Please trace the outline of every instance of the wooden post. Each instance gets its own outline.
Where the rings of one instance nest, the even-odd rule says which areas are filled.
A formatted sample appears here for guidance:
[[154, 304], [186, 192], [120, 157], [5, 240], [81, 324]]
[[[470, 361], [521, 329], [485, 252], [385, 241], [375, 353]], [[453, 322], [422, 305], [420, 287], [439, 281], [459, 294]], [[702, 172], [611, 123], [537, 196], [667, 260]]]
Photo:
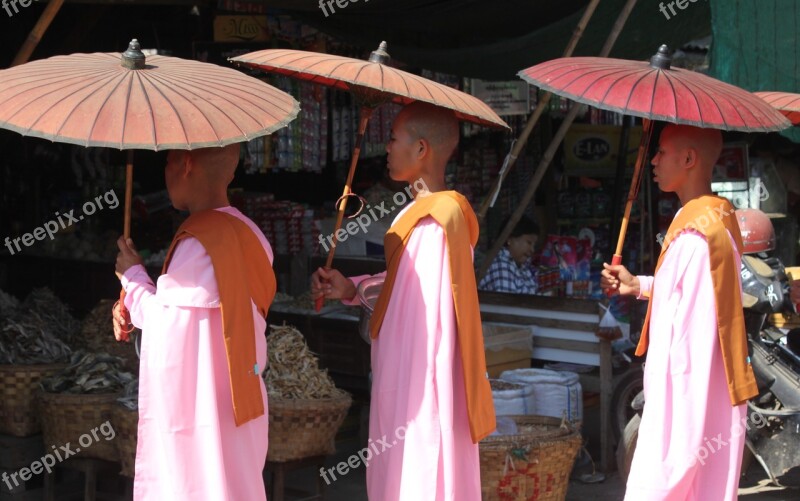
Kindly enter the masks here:
[[601, 453], [600, 458], [601, 466], [601, 470], [607, 474], [612, 470], [610, 460], [615, 457], [612, 450], [611, 409], [611, 401], [613, 389], [612, 354], [611, 341], [602, 338], [599, 340], [600, 348], [600, 426]]
[[[530, 117], [523, 131], [514, 146], [509, 156], [508, 165], [501, 171], [487, 197], [484, 201], [479, 211], [478, 216], [479, 220], [483, 220], [495, 197], [495, 193], [499, 191], [505, 178], [513, 167], [518, 157], [524, 148], [531, 133], [549, 103], [552, 94], [546, 91], [540, 99], [534, 112]], [[574, 31], [571, 39], [566, 47], [562, 57], [567, 57], [571, 56], [587, 25], [598, 5], [600, 0], [592, 0], [585, 10], [583, 15]]]
[[[576, 116], [580, 106], [574, 104], [565, 117], [561, 126], [548, 147], [524, 195], [517, 208], [511, 216], [506, 226], [501, 232], [496, 241], [487, 254], [477, 276], [477, 282], [481, 280], [508, 238], [532, 199], [556, 151]], [[601, 52], [599, 57], [607, 57], [637, 1], [638, 0], [628, 0], [618, 17], [616, 22]]]
[[11, 65], [13, 67], [27, 62], [46, 31], [63, 4], [65, 0], [51, 0], [47, 5], [36, 24], [29, 34], [26, 40], [21, 47]]

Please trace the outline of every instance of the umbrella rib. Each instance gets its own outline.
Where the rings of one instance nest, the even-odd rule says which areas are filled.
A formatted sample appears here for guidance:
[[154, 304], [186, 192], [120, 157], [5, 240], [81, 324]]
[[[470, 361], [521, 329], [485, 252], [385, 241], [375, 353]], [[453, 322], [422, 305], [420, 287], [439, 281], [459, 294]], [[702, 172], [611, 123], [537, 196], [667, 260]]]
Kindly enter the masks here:
[[[218, 75], [212, 74], [199, 78], [195, 78], [193, 82], [207, 84], [203, 89], [208, 91], [210, 87], [217, 91], [219, 95], [224, 97], [226, 91], [225, 84], [229, 82], [230, 78], [225, 75]], [[270, 92], [266, 92], [269, 98], [261, 97], [259, 91], [263, 93], [265, 89], [252, 89], [248, 94], [254, 98], [259, 98], [282, 113], [291, 113], [293, 110], [292, 101], [286, 102], [275, 102], [271, 99]], [[247, 99], [247, 102], [270, 116], [271, 119], [281, 123], [282, 119], [274, 113], [271, 108], [260, 106], [259, 103], [251, 99]], [[232, 100], [231, 104], [250, 117], [255, 122], [261, 124], [261, 121], [245, 107], [240, 105]], [[220, 108], [216, 107], [234, 123], [236, 122]], [[240, 132], [246, 137], [248, 135], [239, 127]], [[241, 88], [241, 92], [248, 92], [248, 89]], [[202, 97], [196, 92], [192, 91], [195, 96]], [[190, 89], [185, 87], [187, 91], [191, 91]], [[268, 86], [267, 91], [272, 90]], [[219, 76], [219, 79], [213, 78]], [[223, 87], [215, 87], [219, 85]]]
[[[155, 111], [152, 103], [143, 83], [144, 75], [137, 72], [135, 75], [137, 82], [147, 103], [148, 107], [151, 125], [151, 136], [152, 144], [157, 145], [157, 126], [155, 116]], [[123, 121], [123, 131], [122, 138], [124, 141], [125, 133], [125, 128], [127, 124], [127, 121]], [[129, 98], [133, 89], [133, 81], [131, 81], [131, 85], [129, 87]], [[130, 98], [125, 104], [126, 108], [126, 117], [127, 115], [127, 108], [130, 102]]]
[[[23, 89], [19, 92], [9, 97], [9, 100], [15, 98], [20, 94], [29, 90], [34, 90], [52, 85], [53, 82], [46, 82], [40, 85]], [[42, 111], [41, 115], [38, 115], [31, 126], [26, 129], [26, 132], [30, 132], [33, 128], [50, 109]], [[89, 82], [85, 85], [76, 89], [65, 97], [72, 96], [98, 82]], [[25, 111], [25, 107], [22, 107], [9, 117], [9, 121], [19, 114], [19, 113]], [[40, 99], [44, 96], [37, 96], [37, 99]], [[65, 80], [60, 80], [54, 83], [62, 82]], [[108, 79], [109, 80], [113, 79], [113, 75]], [[64, 120], [59, 130], [63, 127]]]
[[[252, 96], [268, 102], [269, 105], [284, 113], [293, 110], [294, 99], [287, 95], [288, 99], [276, 100], [283, 92], [255, 78], [248, 78], [243, 80], [236, 80], [239, 90]], [[205, 89], [204, 85], [217, 86], [216, 90], [223, 94], [230, 91], [230, 84], [232, 77], [229, 73], [234, 70], [219, 67], [217, 71], [207, 72], [201, 76], [196, 75], [196, 71], [174, 71], [173, 75], [179, 75], [185, 78], [183, 85], [195, 84], [190, 87]], [[259, 106], [257, 101], [250, 101], [250, 103], [271, 114], [273, 118], [277, 119], [270, 110]], [[237, 70], [233, 75], [240, 78], [241, 74]], [[262, 94], [267, 94], [268, 98], [260, 98]], [[246, 112], [246, 108], [238, 107]]]
[[[174, 103], [170, 99], [169, 100], [161, 88], [168, 88], [174, 91], [177, 84], [167, 80], [166, 80], [157, 75], [151, 75], [147, 78], [158, 82], [162, 85], [154, 85], [155, 90], [161, 95], [166, 103], [170, 106], [181, 125], [181, 130], [183, 134], [185, 142], [188, 148], [191, 149], [191, 144], [183, 118]], [[200, 111], [198, 106], [186, 99], [191, 105], [200, 112], [200, 114], [205, 120], [214, 132], [219, 142], [219, 136], [211, 123], [205, 115]], [[176, 92], [177, 95], [186, 98], [181, 94]], [[192, 92], [193, 95], [197, 96], [197, 94]]]
[[[78, 106], [76, 104], [66, 115], [53, 136], [59, 135], [69, 119], [77, 110]], [[87, 102], [91, 96], [101, 91], [105, 84], [99, 86], [82, 99], [81, 99], [80, 103]], [[103, 106], [99, 106], [93, 121], [88, 123], [89, 131], [87, 137], [91, 137], [91, 132], [102, 107]], [[111, 93], [111, 91], [103, 100], [103, 104], [106, 103]], [[80, 90], [90, 87], [91, 84], [85, 86]], [[34, 123], [38, 123], [39, 119], [44, 115], [41, 115]], [[110, 81], [114, 79], [114, 75], [108, 79]], [[88, 139], [86, 142], [87, 146], [89, 142]]]

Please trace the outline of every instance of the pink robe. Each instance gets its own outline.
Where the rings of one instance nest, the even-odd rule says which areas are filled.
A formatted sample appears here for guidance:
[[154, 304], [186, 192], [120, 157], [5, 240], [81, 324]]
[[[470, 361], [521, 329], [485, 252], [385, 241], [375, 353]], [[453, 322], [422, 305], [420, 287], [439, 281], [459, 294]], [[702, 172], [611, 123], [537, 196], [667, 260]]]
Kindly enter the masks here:
[[[746, 430], [746, 405], [731, 406], [718, 335], [715, 299], [710, 267], [708, 246], [704, 237], [698, 233], [689, 231], [677, 236], [668, 249], [656, 280], [650, 330], [650, 339], [644, 371], [645, 404], [635, 452], [626, 490], [626, 501], [727, 501], [736, 499]], [[653, 283], [652, 277], [639, 277], [643, 293], [650, 290]], [[740, 260], [737, 253], [736, 257], [737, 271]]]
[[[372, 384], [369, 443], [373, 454], [366, 471], [368, 497], [377, 501], [412, 500], [416, 501], [435, 500], [480, 501], [481, 495], [478, 445], [471, 442], [461, 361], [457, 344], [456, 324], [444, 230], [432, 217], [422, 219], [413, 231], [400, 262], [394, 287], [378, 339], [373, 340], [371, 348]], [[367, 276], [352, 278], [356, 285]]]
[[[268, 447], [267, 394], [262, 381], [265, 415], [236, 428], [233, 413], [228, 366], [223, 338], [219, 295], [210, 258], [196, 238], [187, 238], [178, 244], [166, 274], [161, 275], [155, 288], [142, 265], [133, 267], [125, 273], [122, 282], [127, 292], [126, 305], [130, 310], [133, 323], [143, 331], [140, 366], [138, 443], [135, 470], [134, 499], [150, 501], [221, 501], [266, 500], [262, 474]], [[253, 304], [257, 357], [260, 370], [266, 368], [267, 352], [265, 334], [266, 323]], [[245, 221], [259, 237], [271, 262], [273, 258], [270, 245], [256, 226], [236, 209], [227, 207], [218, 209]]]

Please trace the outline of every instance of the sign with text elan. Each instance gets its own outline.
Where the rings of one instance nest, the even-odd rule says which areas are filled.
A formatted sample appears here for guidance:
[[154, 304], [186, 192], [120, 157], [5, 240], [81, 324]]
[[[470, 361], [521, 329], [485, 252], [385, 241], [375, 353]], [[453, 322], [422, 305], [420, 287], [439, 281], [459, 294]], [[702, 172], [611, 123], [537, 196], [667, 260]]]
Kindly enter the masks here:
[[214, 18], [214, 41], [219, 42], [242, 42], [265, 41], [269, 40], [269, 35], [267, 27], [267, 16], [237, 15], [219, 15]]
[[[567, 133], [564, 142], [565, 169], [569, 175], [596, 176], [615, 176], [620, 137], [622, 127], [610, 125], [573, 124]], [[641, 136], [641, 126], [631, 128], [628, 143], [628, 151], [627, 164], [631, 165], [635, 163]]]

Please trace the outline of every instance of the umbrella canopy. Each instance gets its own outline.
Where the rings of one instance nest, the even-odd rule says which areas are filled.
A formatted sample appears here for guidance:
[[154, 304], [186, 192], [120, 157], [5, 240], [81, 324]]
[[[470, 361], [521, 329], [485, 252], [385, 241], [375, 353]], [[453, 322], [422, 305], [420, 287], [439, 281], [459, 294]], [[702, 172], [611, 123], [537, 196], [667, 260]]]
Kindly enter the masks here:
[[[152, 56], [148, 59], [141, 51], [139, 42], [134, 38], [125, 53], [101, 53], [58, 56], [28, 63], [0, 71], [0, 127], [16, 131], [21, 134], [89, 147], [109, 147], [128, 150], [123, 236], [129, 238], [134, 149], [162, 150], [219, 147], [267, 135], [291, 122], [299, 113], [299, 103], [289, 95], [241, 72], [211, 64], [165, 56]], [[125, 341], [133, 330], [124, 306], [124, 288], [120, 297], [121, 313], [130, 323], [127, 332], [114, 323], [115, 337]]]
[[387, 65], [389, 59], [386, 42], [382, 42], [379, 49], [366, 61], [341, 56], [295, 50], [269, 49], [250, 53], [229, 59], [235, 63], [316, 83], [326, 86], [353, 92], [372, 108], [383, 102], [392, 101], [401, 104], [408, 104], [415, 101], [422, 101], [453, 110], [459, 119], [491, 127], [508, 128], [507, 124], [483, 101], [463, 92]]
[[[365, 61], [346, 57], [305, 51], [273, 49], [253, 52], [230, 59], [234, 63], [352, 92], [361, 106], [358, 132], [342, 197], [337, 201], [338, 209], [334, 233], [340, 230], [349, 196], [353, 195], [351, 187], [365, 131], [373, 109], [386, 102], [405, 104], [421, 101], [452, 110], [459, 119], [490, 127], [509, 128], [507, 124], [484, 102], [468, 94], [410, 73], [388, 66], [389, 58], [386, 42], [382, 42], [377, 50], [372, 52], [369, 60]], [[326, 269], [331, 267], [337, 243], [333, 239], [326, 262]], [[316, 303], [317, 312], [321, 309], [324, 300], [321, 296]]]
[[649, 62], [643, 62], [595, 57], [568, 57], [545, 62], [519, 72], [521, 78], [534, 85], [555, 94], [602, 109], [643, 118], [643, 133], [612, 264], [622, 264], [622, 249], [633, 203], [638, 196], [638, 191], [652, 133], [651, 120], [657, 120], [699, 127], [750, 132], [768, 132], [781, 130], [791, 126], [790, 122], [780, 113], [754, 94], [734, 86], [695, 72], [671, 68], [670, 50], [663, 44]]
[[58, 142], [123, 149], [193, 149], [231, 144], [266, 135], [284, 126], [297, 116], [299, 105], [291, 96], [261, 81], [233, 69], [202, 62], [157, 55], [144, 58], [135, 39], [121, 58], [119, 53], [74, 54], [39, 60], [0, 71], [0, 127]]
[[794, 125], [800, 125], [800, 94], [784, 92], [755, 92], [755, 94], [786, 116]]
[[670, 68], [669, 49], [663, 44], [657, 54], [647, 62], [591, 57], [560, 58], [520, 71], [519, 76], [531, 84], [551, 92], [594, 107], [649, 119], [708, 128], [749, 132], [767, 132], [785, 129], [790, 125], [786, 118], [750, 92], [699, 73], [677, 68]]

